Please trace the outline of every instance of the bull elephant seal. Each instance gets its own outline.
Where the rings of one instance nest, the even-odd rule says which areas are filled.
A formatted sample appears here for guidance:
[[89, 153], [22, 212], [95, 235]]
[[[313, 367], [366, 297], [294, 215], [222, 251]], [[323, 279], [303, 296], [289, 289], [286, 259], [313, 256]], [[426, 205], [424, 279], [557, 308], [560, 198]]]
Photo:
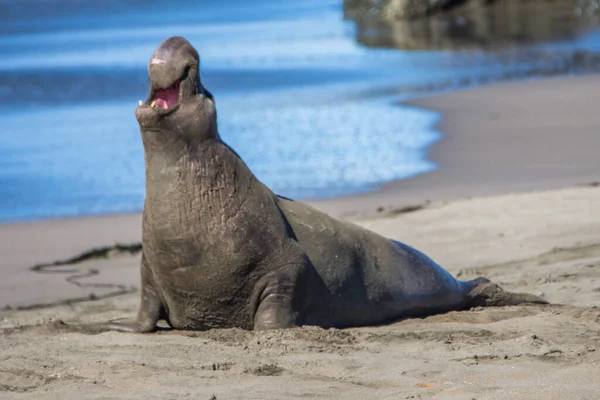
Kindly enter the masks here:
[[378, 324], [405, 317], [422, 316], [480, 305], [498, 305], [545, 301], [531, 295], [505, 292], [484, 278], [467, 281], [459, 281], [421, 252], [350, 223], [337, 220], [307, 205], [276, 195], [256, 178], [239, 156], [221, 140], [218, 132], [215, 100], [199, 79], [199, 54], [183, 37], [173, 37], [164, 41], [152, 55], [148, 67], [151, 86], [148, 98], [136, 110], [145, 152], [146, 197], [143, 215], [143, 253], [141, 263], [141, 303], [136, 321], [105, 323], [105, 329], [139, 332], [152, 332], [161, 318], [175, 329], [200, 330], [215, 328], [273, 329], [307, 325], [338, 328]]

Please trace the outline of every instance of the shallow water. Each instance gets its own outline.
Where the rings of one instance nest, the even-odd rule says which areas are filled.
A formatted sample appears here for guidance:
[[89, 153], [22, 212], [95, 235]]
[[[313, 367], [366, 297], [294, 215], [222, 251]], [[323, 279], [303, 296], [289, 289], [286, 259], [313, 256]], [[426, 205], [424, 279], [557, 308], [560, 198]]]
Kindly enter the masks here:
[[598, 34], [595, 30], [568, 41], [497, 51], [403, 51], [357, 45], [355, 23], [343, 20], [341, 1], [323, 0], [195, 2], [174, 1], [165, 8], [163, 2], [92, 2], [80, 0], [38, 2], [25, 0], [0, 3], [0, 119], [0, 221], [16, 221], [68, 216], [138, 211], [143, 207], [144, 191], [143, 153], [134, 111], [138, 99], [146, 99], [148, 86], [145, 63], [158, 44], [168, 36], [183, 35], [201, 52], [203, 82], [216, 97], [221, 135], [243, 157], [258, 177], [278, 193], [297, 198], [323, 197], [369, 190], [379, 183], [421, 174], [437, 167], [426, 158], [428, 147], [441, 137], [432, 127], [439, 117], [436, 113], [399, 106], [397, 101], [417, 92], [477, 84], [493, 80], [546, 74], [596, 70]]

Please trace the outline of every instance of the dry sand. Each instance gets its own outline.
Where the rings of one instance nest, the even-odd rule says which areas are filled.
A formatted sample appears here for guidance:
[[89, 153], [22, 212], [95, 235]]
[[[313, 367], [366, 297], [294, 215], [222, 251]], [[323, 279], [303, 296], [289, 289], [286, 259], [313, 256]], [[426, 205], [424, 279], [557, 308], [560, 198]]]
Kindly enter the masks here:
[[[600, 187], [571, 185], [600, 180], [598, 165], [590, 162], [600, 116], [584, 114], [585, 128], [578, 129], [578, 116], [566, 113], [578, 135], [571, 136], [572, 147], [559, 150], [573, 159], [562, 170], [557, 157], [550, 167], [563, 189], [556, 190], [549, 175], [547, 186], [552, 190], [489, 196], [480, 195], [523, 190], [518, 186], [530, 181], [533, 189], [544, 189], [544, 184], [512, 168], [524, 155], [516, 148], [497, 146], [486, 159], [491, 166], [468, 165], [464, 158], [505, 140], [501, 127], [464, 152], [447, 155], [444, 161], [468, 166], [445, 177], [454, 180], [436, 192], [435, 175], [428, 191], [416, 187], [406, 196], [427, 196], [442, 201], [446, 193], [451, 202], [436, 201], [411, 211], [401, 208], [407, 201], [395, 191], [396, 201], [376, 218], [354, 220], [359, 224], [423, 250], [461, 279], [484, 275], [508, 289], [543, 295], [552, 305], [477, 309], [403, 321], [384, 326], [341, 330], [310, 328], [255, 333], [238, 330], [215, 330], [207, 332], [163, 331], [145, 335], [110, 332], [94, 335], [64, 332], [56, 321], [87, 322], [134, 316], [138, 302], [138, 293], [36, 308], [0, 311], [0, 399], [77, 399], [283, 399], [294, 398], [427, 399], [600, 399]], [[32, 265], [71, 257], [94, 247], [139, 241], [140, 215], [127, 215], [0, 226], [0, 254], [2, 273], [0, 303], [15, 308], [79, 298], [110, 296], [138, 287], [138, 254], [110, 251], [105, 259], [94, 259], [66, 267], [55, 267], [42, 273], [29, 270]], [[439, 108], [450, 103], [457, 109], [446, 114], [442, 127], [471, 105], [463, 96], [480, 96], [474, 114], [486, 113], [484, 102], [497, 113], [513, 115], [501, 107], [528, 107], [533, 100], [520, 95], [504, 105], [510, 85], [484, 88], [438, 97]], [[442, 154], [444, 146], [480, 128], [467, 125], [447, 131], [449, 137], [437, 146]], [[534, 87], [564, 85], [570, 79], [521, 83], [521, 94]], [[537, 100], [547, 102], [549, 114], [561, 113], [566, 105], [558, 102], [554, 109], [542, 89]], [[356, 210], [379, 203], [381, 193], [366, 202], [353, 198]], [[564, 124], [544, 130], [550, 141], [563, 134]], [[509, 168], [496, 172], [492, 167], [497, 160], [511, 160]], [[529, 136], [536, 119], [525, 119], [522, 136]], [[543, 161], [543, 152], [529, 154], [533, 165]], [[462, 196], [450, 195], [452, 183], [465, 191]], [[520, 130], [511, 117], [503, 120], [508, 129]], [[470, 182], [487, 169], [496, 175]], [[350, 200], [338, 199], [341, 208], [331, 208], [340, 213]], [[454, 199], [477, 195], [481, 197], [458, 200]], [[546, 168], [532, 169], [541, 175]], [[331, 201], [321, 208], [336, 206]], [[582, 157], [575, 157], [579, 147]]]

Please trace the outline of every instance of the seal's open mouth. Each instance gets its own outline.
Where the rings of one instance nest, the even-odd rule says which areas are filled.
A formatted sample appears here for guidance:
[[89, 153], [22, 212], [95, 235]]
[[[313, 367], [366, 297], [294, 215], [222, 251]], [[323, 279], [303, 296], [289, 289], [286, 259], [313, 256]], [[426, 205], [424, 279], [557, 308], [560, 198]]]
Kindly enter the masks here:
[[177, 81], [174, 85], [169, 88], [165, 89], [159, 89], [155, 91], [153, 99], [150, 105], [155, 108], [157, 107], [166, 110], [174, 106], [179, 102], [180, 90], [180, 81]]
[[[192, 60], [165, 59], [166, 55], [161, 58], [153, 56], [148, 66], [148, 72], [150, 80], [150, 90], [147, 98], [145, 102], [139, 101], [139, 106], [148, 107], [152, 112], [152, 114], [166, 115], [176, 110], [184, 102], [192, 100], [199, 86], [199, 81], [197, 76], [198, 64], [197, 57]], [[192, 65], [195, 61], [196, 66]]]

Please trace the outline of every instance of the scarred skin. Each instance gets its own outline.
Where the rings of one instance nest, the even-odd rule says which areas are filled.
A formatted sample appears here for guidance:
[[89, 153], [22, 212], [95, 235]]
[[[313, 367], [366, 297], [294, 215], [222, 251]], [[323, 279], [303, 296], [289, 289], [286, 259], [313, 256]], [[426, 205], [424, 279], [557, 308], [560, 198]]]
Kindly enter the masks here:
[[[480, 305], [503, 305], [545, 301], [531, 295], [505, 292], [484, 278], [465, 282], [456, 279], [421, 252], [350, 223], [337, 220], [306, 205], [276, 195], [257, 179], [238, 155], [222, 141], [218, 133], [214, 98], [202, 85], [199, 75], [199, 58], [195, 49], [182, 37], [172, 37], [162, 42], [149, 61], [151, 88], [148, 98], [136, 111], [145, 150], [146, 182], [146, 198], [143, 215], [143, 252], [141, 264], [141, 303], [136, 321], [100, 323], [96, 329], [140, 332], [152, 332], [161, 318], [175, 329], [202, 330], [214, 328], [275, 329], [307, 325], [326, 327], [346, 327], [378, 324], [407, 317], [422, 316]], [[151, 106], [159, 90], [173, 87], [179, 82], [179, 103], [166, 109]]]

